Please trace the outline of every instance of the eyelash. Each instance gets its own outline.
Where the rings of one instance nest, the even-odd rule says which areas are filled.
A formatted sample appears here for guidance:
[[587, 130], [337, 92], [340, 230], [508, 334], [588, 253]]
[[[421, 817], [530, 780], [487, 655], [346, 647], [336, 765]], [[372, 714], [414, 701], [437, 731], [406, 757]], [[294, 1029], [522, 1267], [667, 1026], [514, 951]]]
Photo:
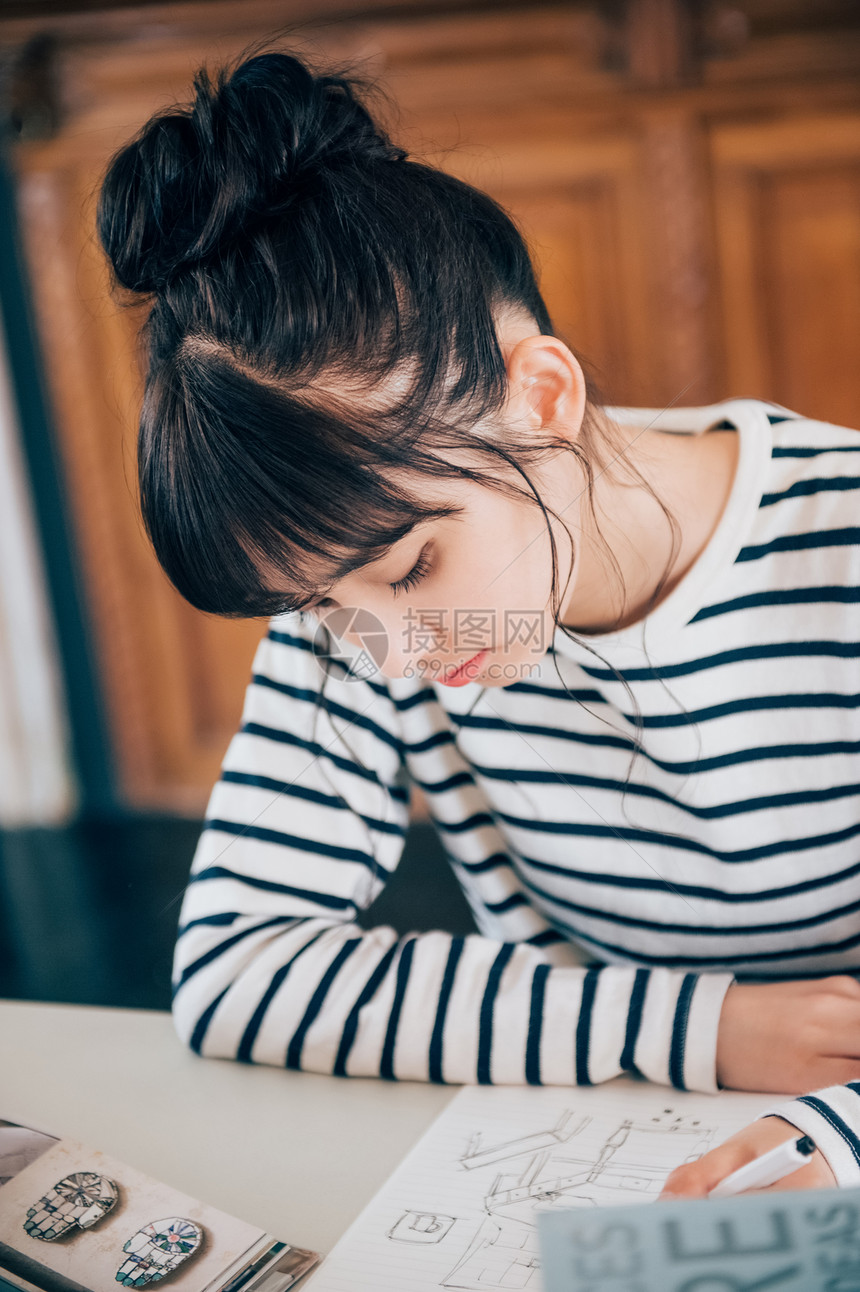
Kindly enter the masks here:
[[400, 592], [411, 590], [428, 574], [431, 566], [428, 550], [426, 546], [421, 552], [412, 570], [402, 579], [389, 585], [395, 596]]

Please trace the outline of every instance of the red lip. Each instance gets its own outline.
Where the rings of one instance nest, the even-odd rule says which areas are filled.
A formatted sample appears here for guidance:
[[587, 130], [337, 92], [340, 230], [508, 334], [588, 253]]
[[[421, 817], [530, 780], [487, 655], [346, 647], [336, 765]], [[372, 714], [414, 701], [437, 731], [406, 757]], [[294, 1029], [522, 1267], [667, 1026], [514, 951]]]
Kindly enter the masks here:
[[438, 679], [443, 685], [452, 686], [462, 686], [474, 680], [479, 674], [485, 658], [490, 653], [486, 648], [453, 671]]

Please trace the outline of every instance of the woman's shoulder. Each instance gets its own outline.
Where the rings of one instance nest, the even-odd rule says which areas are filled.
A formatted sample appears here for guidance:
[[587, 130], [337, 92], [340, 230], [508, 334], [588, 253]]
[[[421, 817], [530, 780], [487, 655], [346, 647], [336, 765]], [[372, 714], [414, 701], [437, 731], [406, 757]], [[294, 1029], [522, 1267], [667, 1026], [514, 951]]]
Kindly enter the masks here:
[[796, 482], [795, 494], [801, 490], [800, 480], [819, 480], [823, 487], [828, 479], [833, 482], [832, 488], [849, 493], [860, 486], [860, 430], [798, 413], [768, 403], [765, 407], [771, 425], [772, 447], [772, 475], [787, 485]]
[[857, 517], [860, 504], [860, 430], [798, 413], [774, 404], [765, 404], [770, 424], [770, 462], [765, 474], [759, 512], [760, 522], [770, 528], [776, 527], [795, 536], [806, 533], [809, 547], [820, 545], [826, 531], [827, 545], [835, 549], [828, 564], [835, 571], [838, 567], [835, 548], [842, 548], [849, 568], [856, 572], [857, 546]]
[[775, 446], [784, 450], [784, 456], [788, 456], [792, 448], [796, 457], [814, 456], [831, 451], [860, 455], [860, 430], [852, 426], [836, 422], [832, 422], [768, 401], [745, 401], [762, 409], [772, 427]]

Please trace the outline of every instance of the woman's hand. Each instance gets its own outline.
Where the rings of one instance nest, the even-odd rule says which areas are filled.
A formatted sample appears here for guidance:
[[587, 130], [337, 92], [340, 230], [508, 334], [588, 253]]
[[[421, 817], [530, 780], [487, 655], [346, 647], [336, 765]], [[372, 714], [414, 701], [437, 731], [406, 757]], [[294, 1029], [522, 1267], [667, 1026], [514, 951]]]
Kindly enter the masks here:
[[[665, 1198], [676, 1196], [695, 1198], [705, 1197], [720, 1181], [742, 1166], [788, 1139], [797, 1138], [802, 1132], [780, 1117], [766, 1117], [745, 1128], [695, 1162], [680, 1166], [669, 1174], [660, 1197]], [[786, 1189], [805, 1189], [837, 1186], [834, 1175], [820, 1151], [816, 1150], [807, 1163], [778, 1182], [763, 1189], [749, 1192], [761, 1192]]]
[[860, 983], [854, 978], [842, 974], [821, 979], [759, 984], [733, 983], [725, 997], [719, 1023], [716, 1060], [717, 1080], [722, 1087], [743, 1090], [799, 1094], [860, 1078]]

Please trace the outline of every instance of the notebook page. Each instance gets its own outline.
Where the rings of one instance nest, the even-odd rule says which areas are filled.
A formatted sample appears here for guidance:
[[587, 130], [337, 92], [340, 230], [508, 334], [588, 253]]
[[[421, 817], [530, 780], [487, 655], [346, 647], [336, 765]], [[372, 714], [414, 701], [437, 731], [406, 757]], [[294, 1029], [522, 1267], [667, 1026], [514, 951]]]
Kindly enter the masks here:
[[464, 1087], [439, 1116], [309, 1280], [309, 1292], [441, 1292], [466, 1289], [476, 1292], [542, 1291], [537, 1242], [536, 1208], [650, 1203], [659, 1193], [665, 1178], [676, 1165], [696, 1159], [774, 1104], [774, 1096], [724, 1091], [714, 1096], [682, 1092], [624, 1079], [593, 1088]]

